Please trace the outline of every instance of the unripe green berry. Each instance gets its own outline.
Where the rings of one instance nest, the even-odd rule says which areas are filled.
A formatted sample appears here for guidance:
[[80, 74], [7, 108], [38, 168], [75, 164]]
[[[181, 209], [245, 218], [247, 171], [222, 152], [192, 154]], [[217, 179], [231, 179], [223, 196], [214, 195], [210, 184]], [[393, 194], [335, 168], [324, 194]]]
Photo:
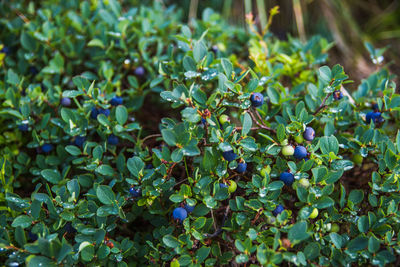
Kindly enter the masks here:
[[265, 166], [263, 169], [262, 168], [260, 172], [263, 177], [266, 177], [268, 173], [268, 175], [269, 175], [271, 171], [271, 167], [268, 165], [269, 166]]
[[230, 121], [229, 116], [225, 114], [223, 114], [219, 117], [219, 121], [222, 125], [223, 124]]
[[311, 219], [315, 219], [318, 215], [319, 213], [317, 208], [314, 208], [312, 212], [309, 217]]
[[339, 225], [335, 223], [334, 222], [331, 226], [331, 230], [329, 231], [334, 232], [335, 232], [335, 233], [339, 231], [340, 229]]
[[229, 186], [228, 187], [228, 192], [231, 193], [235, 192], [237, 188], [237, 183], [234, 181], [232, 180], [228, 182]]
[[299, 183], [302, 187], [307, 188], [310, 186], [310, 183], [308, 179], [306, 178], [301, 178], [299, 181]]
[[357, 155], [353, 155], [352, 159], [355, 164], [361, 165], [363, 161], [363, 157], [359, 154], [355, 154]]
[[282, 150], [282, 154], [285, 156], [292, 156], [294, 154], [294, 150], [293, 146], [289, 145], [287, 145], [283, 147]]
[[298, 135], [294, 137], [295, 142], [299, 144], [303, 143], [304, 141], [304, 139], [302, 135]]

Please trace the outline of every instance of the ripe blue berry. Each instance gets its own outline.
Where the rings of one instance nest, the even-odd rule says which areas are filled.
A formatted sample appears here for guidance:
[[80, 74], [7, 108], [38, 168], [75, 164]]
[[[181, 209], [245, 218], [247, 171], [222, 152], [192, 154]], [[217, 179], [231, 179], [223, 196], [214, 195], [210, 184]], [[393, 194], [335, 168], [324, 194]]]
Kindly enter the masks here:
[[333, 97], [335, 100], [339, 100], [343, 98], [343, 93], [339, 90], [334, 92], [333, 93]]
[[113, 106], [117, 106], [122, 104], [123, 102], [123, 98], [121, 97], [116, 96], [114, 97], [110, 100], [110, 104]]
[[313, 128], [311, 127], [306, 127], [306, 128], [303, 134], [303, 138], [308, 141], [312, 141], [315, 137], [315, 132]]
[[53, 149], [53, 145], [51, 144], [44, 144], [41, 148], [44, 153], [48, 153]]
[[85, 136], [77, 136], [74, 141], [73, 144], [79, 147], [82, 147], [83, 143], [85, 142], [86, 138]]
[[72, 234], [77, 232], [77, 230], [73, 227], [71, 222], [67, 222], [64, 227], [65, 231], [68, 233]]
[[29, 72], [34, 75], [37, 75], [39, 73], [38, 69], [34, 66], [30, 66], [29, 68]]
[[108, 143], [111, 145], [116, 145], [120, 142], [119, 141], [118, 137], [112, 134], [108, 137]]
[[7, 55], [10, 53], [10, 49], [6, 46], [2, 46], [4, 47], [0, 50], [0, 53], [3, 53]]
[[110, 110], [108, 109], [102, 109], [102, 107], [99, 111], [99, 114], [104, 114], [107, 118], [110, 114]]
[[234, 152], [233, 150], [231, 150], [223, 152], [223, 158], [226, 160], [230, 162], [231, 161], [235, 160], [237, 156]]
[[263, 103], [264, 99], [262, 94], [260, 93], [253, 93], [250, 98], [250, 100], [252, 104], [253, 107], [258, 107], [262, 105], [263, 105]]
[[97, 117], [99, 114], [99, 110], [95, 107], [93, 107], [91, 111], [91, 115], [90, 115], [92, 119], [97, 119]]
[[247, 167], [247, 163], [241, 162], [240, 162], [237, 167], [236, 170], [236, 172], [240, 173], [244, 173], [245, 172]]
[[195, 207], [196, 206], [191, 206], [186, 203], [184, 205], [184, 209], [188, 212], [186, 213], [190, 213], [194, 211]]
[[284, 185], [291, 186], [293, 184], [294, 180], [294, 175], [292, 173], [286, 172], [284, 172], [280, 174], [280, 180], [286, 184]]
[[18, 128], [19, 130], [24, 132], [29, 130], [29, 124], [27, 123], [23, 123], [19, 125], [18, 124]]
[[280, 204], [272, 211], [274, 212], [272, 212], [274, 216], [276, 216], [284, 211], [284, 207]]
[[207, 121], [206, 119], [202, 118], [201, 119], [201, 123], [204, 125], [206, 125]]
[[374, 103], [372, 107], [375, 112], [379, 111], [379, 106], [376, 102], [375, 105]]
[[373, 111], [366, 113], [366, 120], [368, 124], [372, 121], [371, 120], [375, 123], [378, 123], [383, 122], [383, 118], [381, 116], [381, 112], [371, 112]]
[[33, 233], [30, 231], [28, 233], [28, 239], [33, 242], [37, 240], [38, 239], [38, 235]]
[[296, 146], [295, 151], [293, 156], [297, 159], [303, 159], [307, 157], [307, 151], [305, 147], [303, 146]]
[[173, 215], [172, 213], [174, 220], [179, 220], [181, 222], [185, 219], [187, 218], [187, 212], [184, 208], [180, 207], [178, 207], [173, 210]]
[[137, 77], [142, 78], [145, 74], [146, 71], [145, 70], [142, 66], [140, 66], [136, 68], [134, 72], [134, 73]]
[[219, 184], [220, 188], [228, 188], [228, 185], [224, 184], [225, 183], [221, 183]]
[[141, 191], [140, 189], [135, 187], [131, 187], [129, 190], [130, 195], [135, 198], [141, 196]]
[[66, 97], [64, 98], [62, 98], [61, 101], [61, 105], [64, 106], [70, 106], [72, 102], [70, 98]]

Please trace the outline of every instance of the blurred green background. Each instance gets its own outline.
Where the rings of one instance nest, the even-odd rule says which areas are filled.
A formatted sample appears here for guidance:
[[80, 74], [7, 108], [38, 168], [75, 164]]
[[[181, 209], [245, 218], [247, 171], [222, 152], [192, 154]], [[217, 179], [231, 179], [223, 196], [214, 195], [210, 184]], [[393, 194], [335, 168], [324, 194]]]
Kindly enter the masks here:
[[[388, 46], [383, 64], [388, 64], [393, 73], [400, 73], [400, 0], [395, 0], [270, 0], [155, 0], [163, 3], [168, 7], [174, 4], [178, 9], [182, 7], [182, 19], [188, 23], [193, 18], [199, 18], [204, 10], [209, 7], [222, 14], [223, 17], [231, 23], [245, 28], [245, 14], [251, 11], [260, 27], [266, 23], [269, 9], [277, 5], [281, 13], [274, 18], [271, 31], [280, 38], [285, 38], [288, 34], [305, 40], [316, 33], [336, 43], [330, 54], [330, 64], [341, 63], [345, 69], [354, 79], [359, 80], [368, 76], [376, 67], [372, 62], [364, 45], [365, 40], [371, 43], [377, 48]], [[137, 4], [149, 3], [153, 1], [136, 0]]]

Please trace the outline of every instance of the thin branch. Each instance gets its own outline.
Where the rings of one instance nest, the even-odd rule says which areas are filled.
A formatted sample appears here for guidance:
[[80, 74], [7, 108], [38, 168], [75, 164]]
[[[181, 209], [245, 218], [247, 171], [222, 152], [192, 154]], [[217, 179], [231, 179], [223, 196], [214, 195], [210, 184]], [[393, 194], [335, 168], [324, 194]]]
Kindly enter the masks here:
[[249, 110], [248, 113], [249, 113], [253, 120], [260, 128], [265, 129], [274, 133], [277, 131], [267, 126], [260, 123], [255, 117], [253, 113]]
[[203, 235], [207, 238], [212, 238], [217, 236], [223, 231], [222, 227], [223, 227], [228, 216], [229, 210], [230, 210], [230, 206], [228, 205], [225, 210], [223, 220], [222, 218], [221, 226], [217, 229], [216, 230], [213, 234], [205, 234]]
[[159, 134], [151, 134], [153, 135], [149, 135], [142, 139], [142, 143], [143, 143], [149, 139], [154, 138], [160, 137], [163, 135]]
[[324, 108], [326, 107], [325, 103], [327, 99], [331, 96], [332, 93], [330, 93], [326, 95], [321, 104], [313, 114], [314, 116], [320, 111]]

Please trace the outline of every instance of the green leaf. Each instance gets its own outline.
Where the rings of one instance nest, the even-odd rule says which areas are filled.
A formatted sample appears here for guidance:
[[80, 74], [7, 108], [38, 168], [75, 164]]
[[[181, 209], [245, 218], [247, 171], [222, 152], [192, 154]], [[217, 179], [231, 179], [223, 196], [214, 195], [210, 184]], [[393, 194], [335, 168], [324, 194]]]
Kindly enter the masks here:
[[331, 136], [327, 137], [328, 136], [324, 136], [320, 138], [319, 142], [320, 148], [322, 153], [327, 155], [331, 152], [333, 152], [336, 156], [339, 150], [339, 145], [338, 141], [335, 136]]
[[65, 147], [65, 150], [69, 153], [74, 156], [77, 156], [81, 154], [81, 150], [77, 147], [73, 145], [69, 145]]
[[225, 74], [229, 81], [231, 79], [233, 70], [233, 66], [231, 62], [227, 59], [226, 58], [222, 58], [221, 61], [222, 66], [224, 70]]
[[355, 252], [364, 250], [368, 245], [368, 238], [362, 236], [358, 236], [352, 240], [347, 244], [347, 248], [349, 252]]
[[176, 248], [180, 246], [181, 245], [179, 241], [174, 236], [170, 235], [165, 235], [162, 239], [165, 245], [171, 248]]
[[115, 173], [114, 169], [110, 166], [106, 164], [102, 164], [104, 165], [101, 165], [96, 168], [96, 172], [103, 175], [108, 176], [113, 176]]
[[206, 55], [207, 53], [207, 49], [202, 41], [197, 41], [194, 46], [193, 51], [193, 55], [196, 62], [200, 62]]
[[133, 175], [136, 177], [139, 177], [140, 173], [143, 169], [145, 164], [144, 163], [141, 158], [134, 156], [136, 157], [130, 158], [128, 159], [127, 163], [127, 167], [128, 169], [131, 173]]
[[22, 47], [26, 49], [27, 50], [32, 52], [36, 50], [37, 44], [36, 40], [29, 34], [25, 32], [24, 31], [21, 35], [20, 40]]
[[319, 68], [319, 75], [321, 79], [324, 83], [329, 83], [331, 81], [332, 75], [330, 68], [327, 66], [323, 66]]
[[279, 104], [280, 100], [280, 95], [278, 91], [274, 88], [272, 87], [268, 87], [267, 92], [267, 94], [270, 99], [271, 103], [276, 105]]
[[117, 121], [120, 125], [124, 125], [126, 122], [128, 118], [128, 112], [125, 106], [119, 105], [116, 109], [116, 117]]
[[307, 222], [303, 221], [299, 221], [290, 228], [288, 233], [288, 237], [290, 241], [294, 244], [297, 244], [306, 239], [311, 235], [307, 232]]
[[63, 243], [58, 253], [56, 258], [58, 263], [61, 263], [68, 254], [72, 253], [72, 246], [66, 243]]
[[336, 233], [330, 233], [330, 235], [329, 236], [332, 242], [335, 246], [335, 247], [339, 249], [342, 248], [344, 241], [343, 237], [340, 235]]
[[361, 233], [366, 233], [369, 229], [369, 221], [368, 217], [364, 215], [365, 216], [362, 216], [358, 219], [357, 224], [358, 228]]
[[12, 227], [17, 228], [15, 227], [27, 228], [31, 226], [33, 221], [34, 220], [30, 217], [26, 215], [20, 215], [13, 220]]
[[58, 184], [59, 181], [61, 181], [61, 176], [58, 170], [54, 169], [45, 169], [41, 171], [41, 175], [49, 182], [54, 184]]
[[166, 143], [171, 146], [175, 146], [177, 142], [177, 139], [175, 134], [173, 130], [168, 129], [164, 129], [160, 131], [162, 132], [161, 133], [163, 138]]
[[358, 204], [362, 202], [364, 195], [363, 191], [361, 190], [352, 190], [349, 195], [348, 200], [354, 204]]
[[242, 136], [246, 136], [250, 130], [252, 126], [252, 120], [250, 115], [247, 112], [243, 115], [242, 120]]
[[198, 263], [202, 263], [208, 256], [211, 250], [211, 248], [210, 247], [202, 246], [201, 248], [196, 251], [196, 256], [195, 256], [196, 258]]
[[105, 185], [99, 185], [96, 190], [96, 195], [97, 197], [102, 203], [107, 205], [112, 204], [115, 202], [116, 198], [114, 193], [110, 187]]
[[279, 142], [281, 142], [286, 139], [286, 132], [285, 128], [283, 124], [279, 124], [277, 128], [277, 137]]
[[206, 218], [204, 217], [200, 217], [196, 219], [193, 223], [194, 224], [192, 224], [195, 229], [198, 229], [196, 230], [203, 228], [206, 223]]
[[42, 256], [36, 256], [32, 255], [26, 259], [27, 267], [39, 267], [43, 266], [50, 267], [55, 267], [56, 265], [52, 260], [46, 257]]

